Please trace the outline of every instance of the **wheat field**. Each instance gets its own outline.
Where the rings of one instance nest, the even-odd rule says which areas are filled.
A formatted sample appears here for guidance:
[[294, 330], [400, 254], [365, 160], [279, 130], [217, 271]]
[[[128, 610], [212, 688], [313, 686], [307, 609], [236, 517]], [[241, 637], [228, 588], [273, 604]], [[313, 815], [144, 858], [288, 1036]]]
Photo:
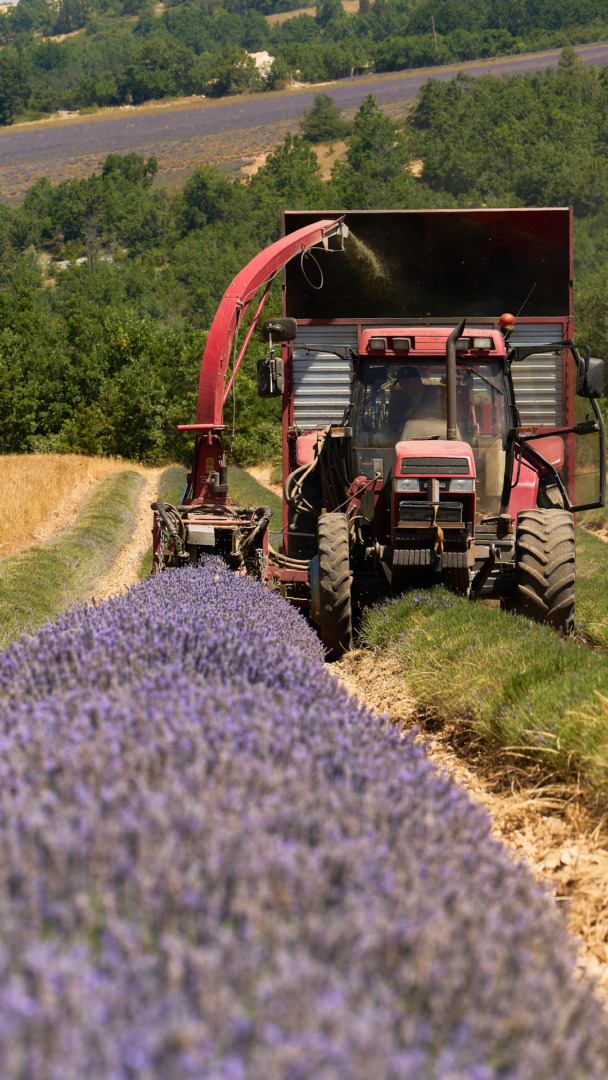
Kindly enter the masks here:
[[10, 555], [21, 548], [44, 542], [73, 522], [83, 499], [98, 482], [106, 476], [126, 467], [125, 463], [112, 458], [90, 457], [73, 454], [39, 454], [25, 455], [0, 455], [0, 559]]

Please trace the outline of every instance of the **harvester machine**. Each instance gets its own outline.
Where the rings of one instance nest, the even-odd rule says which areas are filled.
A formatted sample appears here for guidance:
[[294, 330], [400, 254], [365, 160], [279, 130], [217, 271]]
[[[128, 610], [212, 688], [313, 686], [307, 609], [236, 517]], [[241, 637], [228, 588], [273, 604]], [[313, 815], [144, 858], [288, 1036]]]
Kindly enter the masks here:
[[[363, 607], [389, 594], [440, 583], [471, 598], [494, 597], [505, 607], [568, 632], [573, 625], [575, 566], [574, 512], [605, 505], [605, 430], [597, 400], [603, 390], [604, 364], [574, 340], [572, 312], [572, 211], [559, 209], [349, 212], [345, 213], [285, 212], [282, 238], [255, 258], [230, 284], [212, 324], [202, 362], [196, 423], [179, 428], [196, 433], [193, 462], [181, 506], [154, 505], [154, 569], [195, 562], [204, 554], [218, 553], [237, 573], [257, 575], [310, 615], [332, 659], [351, 647], [353, 619]], [[261, 324], [269, 355], [258, 363], [258, 393], [283, 398], [283, 539], [276, 549], [269, 543], [270, 508], [234, 506], [227, 487], [223, 409], [275, 276], [283, 273], [283, 311]], [[246, 309], [256, 304], [239, 349], [236, 345]]]

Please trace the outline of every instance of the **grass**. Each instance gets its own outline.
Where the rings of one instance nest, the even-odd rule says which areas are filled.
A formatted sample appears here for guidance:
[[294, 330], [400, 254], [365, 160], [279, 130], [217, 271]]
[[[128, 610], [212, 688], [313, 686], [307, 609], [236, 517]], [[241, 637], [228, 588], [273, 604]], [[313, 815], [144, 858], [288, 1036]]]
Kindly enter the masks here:
[[577, 555], [576, 599], [576, 619], [585, 634], [608, 650], [608, 544], [584, 529], [578, 528], [576, 533]]
[[4, 647], [23, 632], [31, 631], [76, 602], [87, 600], [96, 581], [110, 568], [122, 546], [127, 542], [133, 529], [138, 497], [144, 482], [143, 477], [134, 471], [124, 471], [108, 477], [99, 484], [87, 500], [74, 525], [44, 546], [26, 548], [0, 563], [0, 647]]
[[473, 603], [439, 588], [427, 591], [412, 592], [368, 611], [362, 621], [362, 639], [367, 646], [391, 648], [402, 664], [410, 692], [443, 720], [463, 720], [486, 738], [546, 762], [562, 772], [577, 772], [608, 794], [608, 664], [605, 657], [573, 640], [562, 639], [551, 629], [513, 615]]
[[0, 526], [0, 557], [4, 558], [36, 540], [43, 539], [48, 526], [52, 530], [61, 507], [68, 499], [80, 499], [93, 484], [110, 474], [118, 471], [125, 466], [113, 458], [89, 457], [73, 454], [0, 455], [0, 504], [3, 510]]
[[257, 481], [246, 471], [235, 467], [228, 467], [228, 483], [230, 496], [236, 504], [246, 507], [253, 506], [257, 507], [263, 505], [269, 506], [273, 512], [273, 525], [277, 520], [282, 521], [283, 504], [282, 499]]
[[582, 529], [577, 529], [576, 619], [578, 635], [574, 640], [562, 639], [552, 629], [480, 604], [473, 604], [442, 589], [413, 592], [369, 610], [363, 617], [361, 633], [365, 645], [392, 649], [402, 663], [409, 689], [425, 707], [434, 709], [442, 720], [464, 720], [485, 737], [506, 747], [516, 747], [562, 771], [576, 771], [608, 794], [608, 658], [597, 649], [584, 648], [584, 635], [608, 649], [608, 544]]
[[246, 507], [253, 506], [258, 507], [263, 505], [269, 506], [273, 513], [269, 534], [270, 543], [276, 548], [281, 544], [282, 538], [283, 508], [282, 499], [257, 481], [244, 470], [234, 467], [228, 467], [228, 483], [230, 496], [236, 504]]
[[174, 505], [180, 505], [186, 485], [187, 470], [184, 466], [174, 465], [165, 469], [160, 475], [158, 489], [158, 497], [160, 501]]
[[[183, 493], [185, 488], [187, 471], [183, 466], [175, 465], [163, 470], [159, 479], [158, 492], [158, 499], [164, 503], [175, 505], [181, 503]], [[142, 559], [138, 573], [140, 580], [145, 578], [152, 572], [153, 558], [153, 549], [151, 545]], [[150, 520], [152, 521], [152, 512]]]

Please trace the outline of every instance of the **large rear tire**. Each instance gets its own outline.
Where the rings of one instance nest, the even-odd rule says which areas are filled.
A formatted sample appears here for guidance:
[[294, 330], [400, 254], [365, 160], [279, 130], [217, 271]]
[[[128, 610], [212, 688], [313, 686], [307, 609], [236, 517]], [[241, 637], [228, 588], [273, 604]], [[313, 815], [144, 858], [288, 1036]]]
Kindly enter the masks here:
[[343, 513], [328, 513], [320, 516], [318, 523], [318, 604], [316, 614], [321, 639], [327, 650], [327, 659], [336, 660], [352, 646], [352, 616], [348, 521]]
[[546, 623], [565, 633], [571, 632], [574, 621], [575, 580], [575, 539], [573, 515], [566, 510], [539, 508], [520, 512], [517, 522], [516, 544], [517, 587], [516, 611], [537, 621]]

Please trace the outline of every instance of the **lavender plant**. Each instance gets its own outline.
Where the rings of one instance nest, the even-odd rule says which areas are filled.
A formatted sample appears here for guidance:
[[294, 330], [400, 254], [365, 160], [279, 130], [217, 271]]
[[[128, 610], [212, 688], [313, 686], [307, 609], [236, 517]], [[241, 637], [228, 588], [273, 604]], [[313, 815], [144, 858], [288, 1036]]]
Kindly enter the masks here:
[[413, 737], [404, 738], [354, 702], [323, 667], [320, 643], [295, 611], [256, 582], [237, 578], [213, 559], [200, 568], [167, 572], [100, 606], [76, 609], [0, 654], [0, 1080], [358, 1080], [465, 1080], [571, 1080], [606, 1077], [607, 1021], [587, 984], [573, 980], [574, 950], [549, 899], [490, 836], [486, 815], [432, 765]]

